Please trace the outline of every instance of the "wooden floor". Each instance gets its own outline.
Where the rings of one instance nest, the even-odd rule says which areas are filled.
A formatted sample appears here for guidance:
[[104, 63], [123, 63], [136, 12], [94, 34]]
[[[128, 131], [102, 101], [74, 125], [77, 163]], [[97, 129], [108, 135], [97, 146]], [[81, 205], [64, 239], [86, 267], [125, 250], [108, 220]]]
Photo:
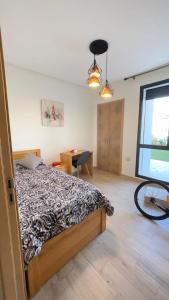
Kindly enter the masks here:
[[91, 181], [103, 191], [115, 207], [115, 216], [107, 218], [107, 230], [101, 235], [81, 251], [77, 256], [52, 278], [48, 282], [32, 300], [64, 300], [68, 299], [73, 300], [146, 300], [169, 300], [169, 219], [164, 221], [156, 222], [149, 221], [140, 215], [134, 205], [133, 200], [133, 194], [136, 187], [137, 183], [121, 177], [114, 176], [108, 173], [96, 170], [93, 178]]

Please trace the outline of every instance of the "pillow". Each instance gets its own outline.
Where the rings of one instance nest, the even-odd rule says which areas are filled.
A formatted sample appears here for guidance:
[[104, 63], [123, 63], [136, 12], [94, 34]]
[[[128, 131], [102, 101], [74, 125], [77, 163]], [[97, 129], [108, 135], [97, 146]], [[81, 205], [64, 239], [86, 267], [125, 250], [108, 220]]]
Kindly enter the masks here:
[[35, 156], [31, 154], [27, 154], [23, 159], [19, 160], [19, 162], [18, 163], [23, 166], [29, 169], [33, 170], [37, 169], [35, 168], [44, 162], [43, 161], [40, 157]]

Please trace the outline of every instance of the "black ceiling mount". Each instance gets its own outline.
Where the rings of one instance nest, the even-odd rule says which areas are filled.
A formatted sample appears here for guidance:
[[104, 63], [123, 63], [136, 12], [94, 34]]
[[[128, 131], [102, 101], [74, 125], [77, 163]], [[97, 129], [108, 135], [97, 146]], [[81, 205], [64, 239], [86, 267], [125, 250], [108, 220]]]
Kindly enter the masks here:
[[89, 48], [91, 52], [95, 55], [99, 55], [105, 53], [108, 49], [108, 42], [104, 40], [98, 39], [99, 40], [94, 40], [94, 41], [90, 43]]

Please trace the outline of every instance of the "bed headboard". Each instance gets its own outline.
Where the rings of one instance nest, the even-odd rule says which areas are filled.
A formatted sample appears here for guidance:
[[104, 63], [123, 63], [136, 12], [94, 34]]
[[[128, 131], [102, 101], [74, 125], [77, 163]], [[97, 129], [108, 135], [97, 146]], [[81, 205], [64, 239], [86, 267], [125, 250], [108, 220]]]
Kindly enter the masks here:
[[40, 149], [32, 149], [28, 150], [16, 151], [12, 153], [13, 155], [13, 160], [17, 160], [21, 159], [27, 155], [28, 154], [32, 154], [36, 156], [41, 157]]

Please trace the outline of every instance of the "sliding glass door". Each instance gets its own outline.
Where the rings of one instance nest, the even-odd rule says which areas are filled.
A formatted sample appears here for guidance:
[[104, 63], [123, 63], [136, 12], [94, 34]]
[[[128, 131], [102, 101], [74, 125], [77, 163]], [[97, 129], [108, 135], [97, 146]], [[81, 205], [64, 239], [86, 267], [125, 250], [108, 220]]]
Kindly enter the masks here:
[[164, 182], [169, 183], [169, 79], [164, 81], [158, 82], [153, 84], [142, 86], [140, 90], [140, 108], [139, 117], [138, 136], [137, 147], [136, 170], [136, 176], [145, 178], [150, 179], [155, 179], [160, 180]]

